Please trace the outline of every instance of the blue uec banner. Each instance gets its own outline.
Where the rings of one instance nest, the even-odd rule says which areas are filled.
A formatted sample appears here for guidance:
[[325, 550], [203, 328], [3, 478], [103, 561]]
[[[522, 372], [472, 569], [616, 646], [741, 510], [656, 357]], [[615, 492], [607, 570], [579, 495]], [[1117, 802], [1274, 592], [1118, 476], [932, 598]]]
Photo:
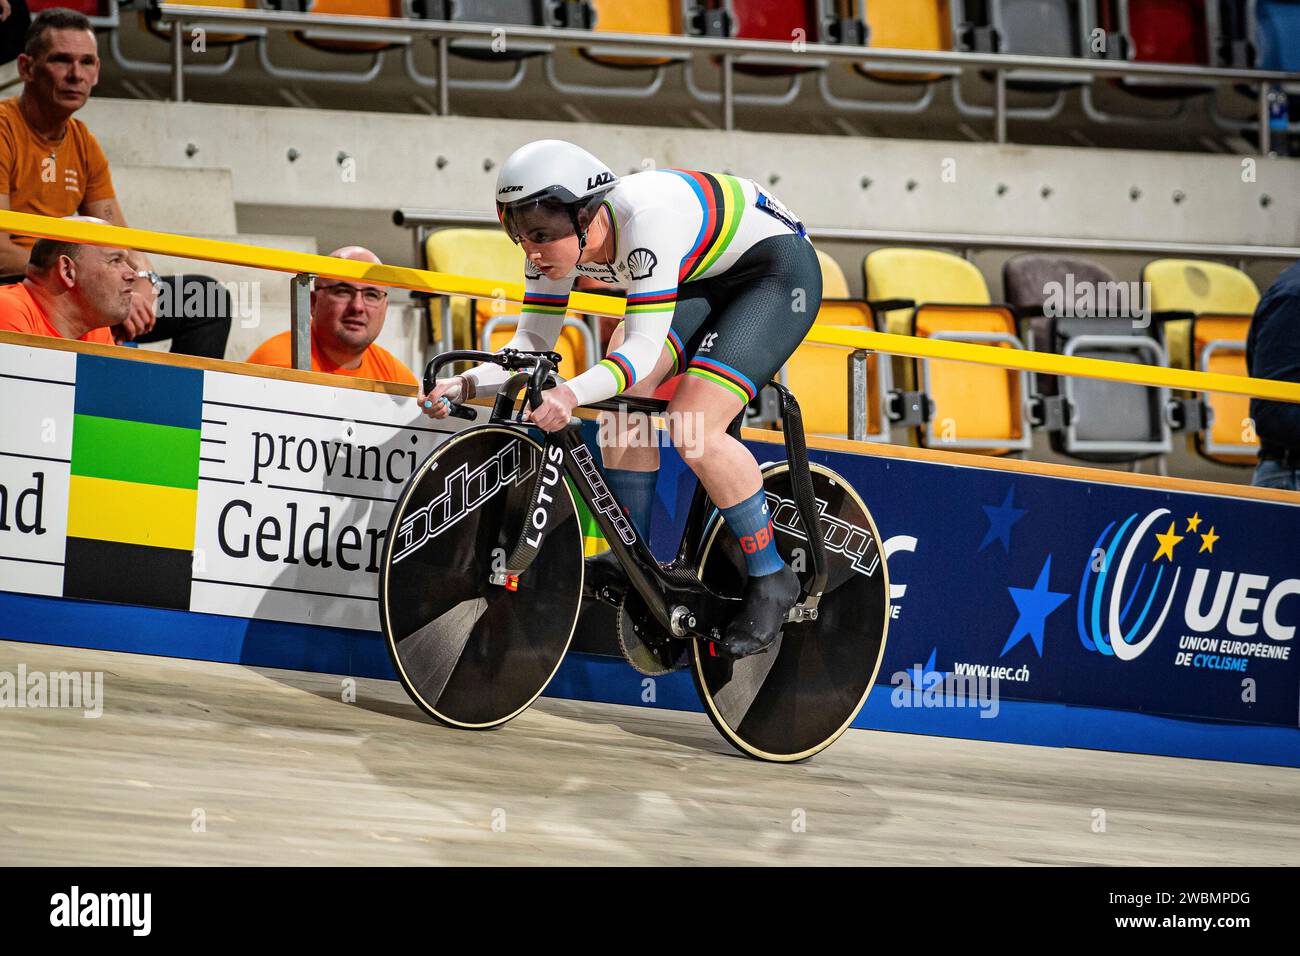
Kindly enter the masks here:
[[[1300, 620], [1300, 506], [912, 460], [811, 450], [809, 458], [839, 472], [863, 497], [883, 538], [891, 585], [892, 623], [878, 683], [903, 688], [937, 687], [949, 674], [997, 681], [1000, 697], [1296, 727], [1300, 719], [1300, 668], [1295, 651]], [[695, 479], [674, 452], [665, 448], [658, 492], [664, 508], [652, 535], [658, 549], [684, 521]], [[760, 462], [785, 458], [781, 444], [749, 443]]]

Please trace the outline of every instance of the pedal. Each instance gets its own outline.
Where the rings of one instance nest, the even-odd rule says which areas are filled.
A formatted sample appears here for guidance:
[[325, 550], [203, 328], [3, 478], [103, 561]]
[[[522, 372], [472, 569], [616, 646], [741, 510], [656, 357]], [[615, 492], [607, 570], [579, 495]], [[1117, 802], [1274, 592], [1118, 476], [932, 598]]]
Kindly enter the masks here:
[[503, 587], [508, 591], [514, 592], [518, 590], [519, 579], [518, 575], [512, 574], [502, 571], [494, 571], [489, 576], [489, 583], [493, 585]]
[[800, 604], [791, 608], [787, 613], [785, 620], [786, 623], [800, 623], [808, 621], [814, 621], [818, 619], [818, 609], [815, 607], [808, 607]]
[[709, 663], [710, 668], [716, 676], [714, 685], [719, 688], [726, 686], [731, 680], [734, 675], [734, 660], [725, 654], [721, 646], [720, 638], [716, 640], [708, 640], [704, 642], [703, 653]]

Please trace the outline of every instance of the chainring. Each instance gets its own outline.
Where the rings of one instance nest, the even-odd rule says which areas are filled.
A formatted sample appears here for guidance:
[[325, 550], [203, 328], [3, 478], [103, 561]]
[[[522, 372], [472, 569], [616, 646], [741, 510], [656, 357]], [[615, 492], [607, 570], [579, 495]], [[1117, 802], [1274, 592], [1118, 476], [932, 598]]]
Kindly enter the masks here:
[[619, 602], [617, 612], [617, 637], [620, 650], [627, 661], [637, 672], [647, 676], [656, 677], [689, 666], [689, 640], [675, 638], [666, 632], [649, 611], [639, 593], [634, 589], [630, 589]]

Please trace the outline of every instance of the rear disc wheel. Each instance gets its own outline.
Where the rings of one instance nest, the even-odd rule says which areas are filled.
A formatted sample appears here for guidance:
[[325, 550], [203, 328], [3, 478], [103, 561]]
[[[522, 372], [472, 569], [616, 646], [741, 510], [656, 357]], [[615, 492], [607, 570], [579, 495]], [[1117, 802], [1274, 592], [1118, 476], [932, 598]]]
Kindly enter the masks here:
[[[864, 704], [883, 658], [888, 628], [888, 577], [879, 534], [867, 508], [853, 488], [831, 470], [810, 462], [809, 467], [820, 512], [829, 575], [816, 620], [785, 624], [779, 639], [765, 652], [734, 661], [710, 656], [707, 641], [694, 641], [692, 672], [707, 714], [720, 733], [741, 751], [762, 761], [791, 762], [808, 758], [827, 747], [847, 729]], [[763, 468], [764, 489], [780, 553], [806, 587], [814, 573], [806, 539], [795, 505], [786, 462]], [[720, 515], [715, 515], [705, 534], [700, 565], [702, 581], [719, 594], [739, 595], [747, 578], [743, 553]]]

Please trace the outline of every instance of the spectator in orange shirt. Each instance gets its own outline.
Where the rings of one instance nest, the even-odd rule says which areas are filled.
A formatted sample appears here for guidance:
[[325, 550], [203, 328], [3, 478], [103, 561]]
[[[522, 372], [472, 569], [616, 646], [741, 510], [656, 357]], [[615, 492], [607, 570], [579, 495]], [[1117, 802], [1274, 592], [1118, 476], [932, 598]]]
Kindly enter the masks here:
[[26, 269], [26, 277], [19, 283], [0, 287], [0, 330], [113, 345], [114, 341], [113, 327], [124, 322], [131, 308], [136, 272], [125, 249], [71, 243], [42, 239], [34, 244]]
[[[84, 106], [98, 80], [100, 64], [95, 36], [87, 17], [65, 8], [43, 10], [32, 19], [17, 66], [24, 85], [20, 95], [0, 102], [0, 209], [62, 218], [79, 213], [121, 226], [126, 225], [104, 153], [92, 133], [72, 115]], [[150, 342], [171, 339], [173, 352], [223, 358], [230, 325], [229, 295], [223, 287], [206, 276], [156, 276], [143, 253], [127, 252], [138, 273], [130, 316], [117, 333], [118, 338]], [[22, 276], [34, 238], [0, 233], [0, 275]], [[183, 303], [212, 302], [213, 308], [201, 315], [184, 315]], [[160, 310], [155, 314], [158, 290], [169, 285]]]
[[[374, 343], [383, 328], [387, 306], [387, 290], [373, 285], [357, 284], [331, 279], [316, 280], [311, 296], [311, 370], [368, 379], [416, 385], [416, 379], [405, 365], [384, 348]], [[285, 331], [264, 342], [246, 359], [250, 363], [286, 368], [292, 367], [291, 332]], [[330, 254], [334, 257], [379, 264], [380, 260], [370, 251], [358, 246], [342, 247]]]

